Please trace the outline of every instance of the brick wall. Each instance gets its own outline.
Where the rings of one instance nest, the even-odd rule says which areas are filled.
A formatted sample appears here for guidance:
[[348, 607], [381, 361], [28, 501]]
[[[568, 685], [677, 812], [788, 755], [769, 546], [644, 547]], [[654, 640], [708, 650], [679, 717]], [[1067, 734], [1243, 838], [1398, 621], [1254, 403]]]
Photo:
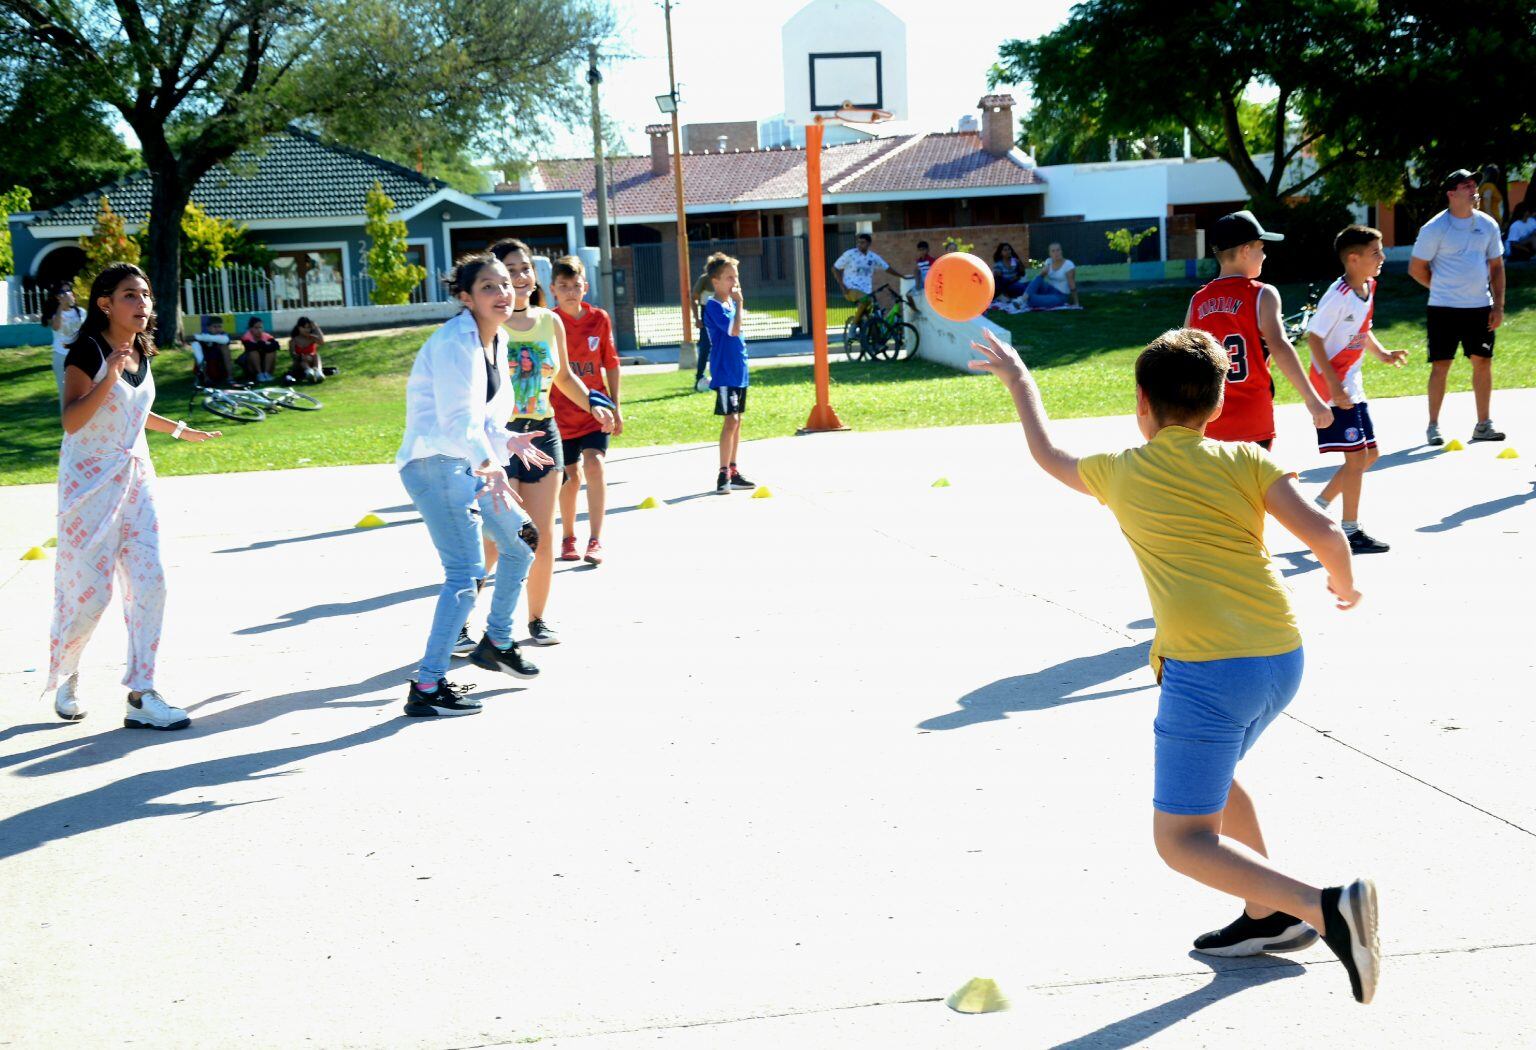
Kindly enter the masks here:
[[623, 296], [616, 295], [617, 301], [608, 308], [615, 330], [615, 343], [621, 351], [631, 350], [636, 346], [635, 301], [635, 280], [633, 252], [631, 247], [613, 247], [611, 254], [614, 271], [624, 271]]
[[1029, 258], [1029, 226], [1022, 224], [955, 227], [940, 227], [906, 230], [875, 230], [875, 250], [890, 262], [904, 269], [909, 268], [916, 253], [915, 243], [926, 239], [934, 256], [941, 254], [944, 241], [952, 238], [972, 245], [972, 253], [990, 262], [998, 244], [1005, 241], [1012, 245], [1017, 255], [1023, 259]]
[[1165, 222], [1167, 238], [1167, 259], [1196, 259], [1197, 240], [1196, 235], [1196, 218], [1193, 214], [1169, 215]]

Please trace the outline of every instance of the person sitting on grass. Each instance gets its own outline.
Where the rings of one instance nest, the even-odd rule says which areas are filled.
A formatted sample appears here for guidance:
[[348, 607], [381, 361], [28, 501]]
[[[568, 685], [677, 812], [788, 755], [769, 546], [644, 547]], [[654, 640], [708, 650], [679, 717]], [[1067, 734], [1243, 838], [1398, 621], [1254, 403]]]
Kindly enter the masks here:
[[230, 337], [225, 330], [223, 316], [215, 314], [205, 317], [204, 330], [191, 336], [196, 350], [200, 352], [204, 383], [209, 387], [220, 388], [227, 386], [232, 379], [233, 371], [230, 348]]
[[1029, 307], [1034, 310], [1047, 310], [1060, 308], [1067, 305], [1079, 306], [1075, 275], [1075, 264], [1064, 256], [1062, 245], [1053, 242], [1049, 247], [1049, 257], [1033, 280], [1029, 282], [1024, 291]]
[[264, 330], [262, 319], [254, 315], [249, 318], [247, 330], [241, 335], [240, 340], [244, 348], [239, 363], [247, 378], [259, 382], [271, 382], [274, 378], [277, 356], [280, 346], [276, 338]]
[[994, 251], [992, 267], [994, 272], [996, 296], [1010, 299], [1022, 294], [1027, 284], [1023, 270], [1026, 262], [1018, 257], [1010, 243], [1002, 241]]
[[294, 382], [320, 383], [325, 381], [319, 349], [325, 343], [325, 336], [319, 325], [307, 317], [300, 317], [290, 334], [290, 350], [293, 360], [287, 375]]
[[1316, 553], [1339, 610], [1353, 609], [1362, 598], [1354, 586], [1350, 548], [1341, 530], [1299, 492], [1294, 474], [1279, 467], [1259, 445], [1207, 440], [1204, 427], [1221, 413], [1230, 361], [1227, 351], [1207, 332], [1186, 328], [1166, 332], [1146, 346], [1135, 364], [1136, 422], [1147, 443], [1138, 447], [1079, 459], [1053, 444], [1039, 390], [1017, 352], [987, 330], [970, 367], [995, 374], [1012, 396], [1033, 460], [1052, 478], [1107, 505], [1131, 545], [1145, 581], [1158, 629], [1149, 657], [1161, 688], [1154, 724], [1153, 837], [1157, 852], [1169, 868], [1242, 901], [1244, 910], [1230, 925], [1194, 939], [1195, 952], [1223, 957], [1301, 950], [1321, 938], [1343, 964], [1357, 1002], [1371, 1002], [1380, 969], [1376, 886], [1366, 878], [1321, 889], [1286, 874], [1271, 863], [1252, 799], [1233, 777], [1237, 764], [1297, 693], [1303, 670], [1302, 642], [1290, 600], [1264, 544], [1265, 511]]

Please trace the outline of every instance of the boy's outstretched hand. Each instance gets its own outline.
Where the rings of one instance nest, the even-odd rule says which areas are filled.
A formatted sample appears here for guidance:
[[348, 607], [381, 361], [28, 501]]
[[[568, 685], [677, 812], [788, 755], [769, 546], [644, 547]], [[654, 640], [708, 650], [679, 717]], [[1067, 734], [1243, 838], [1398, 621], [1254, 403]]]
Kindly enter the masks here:
[[1358, 605], [1362, 597], [1361, 593], [1351, 586], [1345, 586], [1338, 584], [1330, 575], [1327, 585], [1329, 592], [1335, 596], [1336, 608], [1342, 611], [1354, 608]]
[[972, 370], [989, 372], [1001, 380], [1005, 385], [1010, 386], [1022, 380], [1028, 371], [1017, 351], [1011, 346], [1000, 341], [990, 329], [983, 329], [984, 342], [971, 342], [971, 348], [984, 356], [982, 360], [971, 360], [968, 364]]

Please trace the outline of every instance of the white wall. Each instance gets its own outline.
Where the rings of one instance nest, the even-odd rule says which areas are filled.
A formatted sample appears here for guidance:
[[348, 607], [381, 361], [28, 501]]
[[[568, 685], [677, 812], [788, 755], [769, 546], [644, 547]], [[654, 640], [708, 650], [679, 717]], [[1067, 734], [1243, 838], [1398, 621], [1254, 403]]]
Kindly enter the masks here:
[[785, 114], [802, 125], [812, 119], [808, 56], [812, 53], [878, 51], [882, 56], [883, 104], [899, 121], [908, 117], [907, 68], [907, 28], [903, 21], [876, 0], [812, 0], [788, 19], [781, 32]]
[[[1247, 199], [1249, 195], [1231, 166], [1223, 160], [1211, 158], [1188, 162], [1176, 162], [1165, 167], [1168, 189], [1168, 202], [1174, 205], [1188, 205]], [[1266, 158], [1256, 158], [1256, 164], [1266, 175], [1272, 164]]]
[[1168, 203], [1167, 175], [1160, 165], [1128, 162], [1117, 163], [1058, 165], [1043, 166], [1037, 169], [1046, 182], [1044, 213], [1047, 217], [1080, 215], [1087, 221], [1114, 220], [1124, 218], [1165, 215]]
[[443, 322], [455, 315], [461, 307], [460, 303], [437, 302], [416, 304], [408, 303], [395, 306], [315, 307], [274, 311], [270, 330], [281, 333], [290, 331], [301, 316], [307, 316], [324, 328], [377, 328]]
[[[1011, 336], [1007, 331], [982, 317], [969, 322], [952, 322], [939, 317], [927, 304], [925, 296], [920, 291], [913, 294], [919, 310], [906, 309], [906, 319], [912, 323], [919, 333], [918, 357], [970, 374], [974, 374], [968, 365], [969, 360], [981, 359], [970, 347], [972, 341], [982, 341], [982, 330], [989, 329], [1005, 342], [1011, 342]], [[910, 290], [913, 282], [905, 279], [902, 283], [903, 290]]]

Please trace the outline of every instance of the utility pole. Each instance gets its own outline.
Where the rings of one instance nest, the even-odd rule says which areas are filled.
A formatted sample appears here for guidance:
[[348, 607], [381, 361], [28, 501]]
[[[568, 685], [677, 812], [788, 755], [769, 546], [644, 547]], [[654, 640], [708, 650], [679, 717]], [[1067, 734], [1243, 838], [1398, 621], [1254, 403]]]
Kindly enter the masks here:
[[670, 93], [672, 102], [671, 113], [674, 185], [676, 203], [677, 257], [681, 295], [682, 329], [678, 366], [680, 370], [692, 370], [698, 361], [693, 339], [691, 294], [692, 286], [688, 247], [684, 198], [684, 186], [680, 142], [680, 123], [678, 111], [678, 96], [673, 49], [671, 16], [672, 0], [663, 0], [667, 42]]
[[613, 315], [617, 317], [617, 305], [615, 301], [610, 232], [608, 221], [608, 197], [599, 91], [602, 78], [597, 62], [597, 45], [589, 45], [589, 66], [587, 77], [590, 87], [594, 146], [595, 180], [599, 258], [599, 288], [603, 306]]

